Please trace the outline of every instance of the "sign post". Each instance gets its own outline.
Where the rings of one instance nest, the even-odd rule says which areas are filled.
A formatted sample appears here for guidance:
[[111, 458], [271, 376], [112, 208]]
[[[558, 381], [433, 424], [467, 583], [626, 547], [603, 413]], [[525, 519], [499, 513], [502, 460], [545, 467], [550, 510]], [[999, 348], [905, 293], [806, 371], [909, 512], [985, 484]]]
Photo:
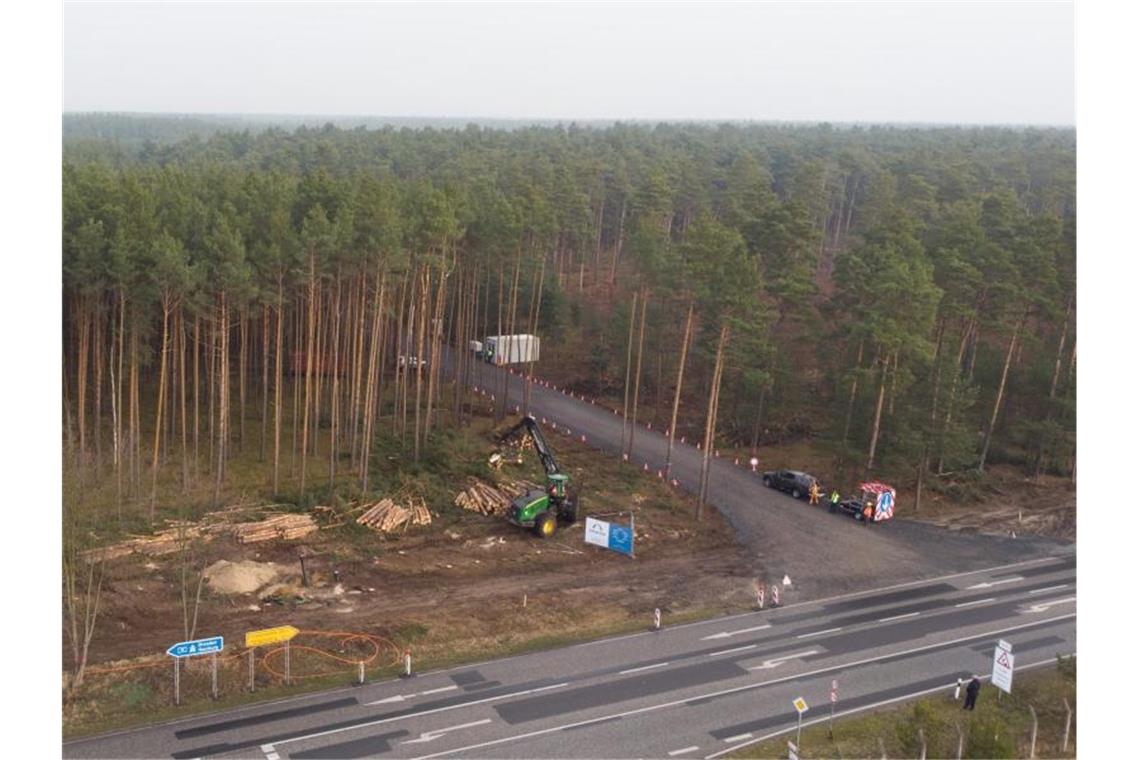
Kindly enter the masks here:
[[616, 523], [611, 523], [593, 518], [587, 517], [585, 523], [585, 542], [615, 551], [634, 558], [634, 519], [632, 513], [629, 527]]
[[991, 678], [991, 683], [1000, 690], [1008, 694], [1011, 693], [1012, 680], [1014, 667], [1014, 656], [1012, 652], [1012, 646], [1006, 641], [1000, 639], [994, 651]]
[[298, 629], [290, 625], [276, 627], [252, 631], [245, 633], [245, 645], [250, 651], [250, 692], [255, 691], [254, 649], [259, 646], [264, 646], [283, 642], [285, 646], [285, 677], [286, 685], [291, 685], [290, 656], [290, 640], [300, 633]]
[[210, 654], [211, 660], [211, 690], [212, 698], [216, 700], [218, 699], [217, 670], [217, 654], [215, 653]]
[[833, 738], [833, 723], [835, 707], [838, 696], [838, 683], [837, 679], [833, 679], [831, 683], [831, 687], [829, 696], [830, 702], [829, 729], [829, 738]]
[[211, 637], [211, 638], [180, 642], [169, 647], [166, 653], [175, 659], [174, 682], [174, 697], [176, 706], [180, 705], [180, 659], [211, 654], [213, 662], [212, 694], [216, 698], [217, 694], [216, 677], [216, 654], [224, 649], [224, 640], [223, 636]]
[[801, 739], [802, 721], [802, 716], [809, 708], [803, 697], [798, 697], [792, 702], [798, 713], [797, 720], [796, 746], [798, 747]]

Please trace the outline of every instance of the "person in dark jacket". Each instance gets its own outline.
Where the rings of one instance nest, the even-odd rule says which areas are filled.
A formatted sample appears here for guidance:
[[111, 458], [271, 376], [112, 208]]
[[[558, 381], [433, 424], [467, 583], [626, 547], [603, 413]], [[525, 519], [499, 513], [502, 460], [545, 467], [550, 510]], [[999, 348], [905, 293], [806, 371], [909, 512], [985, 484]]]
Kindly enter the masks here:
[[962, 709], [973, 711], [975, 707], [976, 702], [981, 686], [981, 682], [975, 674], [968, 684], [966, 690], [966, 698]]

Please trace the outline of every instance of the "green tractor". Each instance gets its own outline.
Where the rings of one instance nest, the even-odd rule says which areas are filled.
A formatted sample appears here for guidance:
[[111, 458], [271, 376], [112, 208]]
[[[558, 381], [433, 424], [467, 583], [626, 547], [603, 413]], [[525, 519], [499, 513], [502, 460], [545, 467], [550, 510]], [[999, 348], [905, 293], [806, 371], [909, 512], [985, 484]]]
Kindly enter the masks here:
[[575, 494], [570, 490], [570, 477], [561, 472], [553, 453], [547, 444], [535, 419], [528, 415], [498, 439], [502, 444], [514, 439], [521, 433], [528, 434], [546, 472], [547, 484], [546, 489], [532, 489], [513, 500], [507, 511], [507, 519], [512, 525], [532, 529], [539, 537], [548, 538], [555, 534], [559, 523], [573, 524], [578, 518], [578, 502]]

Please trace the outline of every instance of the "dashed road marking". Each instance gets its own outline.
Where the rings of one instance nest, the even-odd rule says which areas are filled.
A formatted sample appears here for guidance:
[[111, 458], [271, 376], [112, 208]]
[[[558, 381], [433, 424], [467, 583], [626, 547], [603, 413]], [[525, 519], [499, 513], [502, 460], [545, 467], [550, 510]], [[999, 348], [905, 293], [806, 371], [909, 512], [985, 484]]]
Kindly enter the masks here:
[[798, 639], [800, 639], [822, 635], [837, 632], [842, 630], [842, 626], [808, 633], [797, 636]]
[[881, 623], [894, 621], [918, 616], [922, 613], [918, 612], [912, 612], [910, 613], [881, 618], [877, 621]]
[[746, 733], [742, 734], [729, 737], [722, 740], [727, 743], [731, 743], [749, 739], [753, 737], [753, 733]]
[[699, 746], [695, 745], [671, 751], [667, 753], [671, 757], [691, 752], [699, 749]]
[[1061, 585], [1052, 586], [1044, 588], [1032, 590], [1028, 592], [1031, 595], [1035, 595], [1045, 593], [1062, 589], [1067, 588], [1069, 584], [1059, 584]]
[[755, 644], [745, 646], [709, 653], [708, 656], [716, 656], [750, 650], [756, 648]]
[[956, 608], [960, 608], [972, 606], [986, 603], [995, 601], [995, 598], [988, 598], [984, 599], [976, 600], [960, 603], [953, 606]]
[[665, 662], [652, 665], [649, 665], [620, 671], [618, 675], [623, 675], [635, 673], [652, 669], [668, 666], [670, 662]]

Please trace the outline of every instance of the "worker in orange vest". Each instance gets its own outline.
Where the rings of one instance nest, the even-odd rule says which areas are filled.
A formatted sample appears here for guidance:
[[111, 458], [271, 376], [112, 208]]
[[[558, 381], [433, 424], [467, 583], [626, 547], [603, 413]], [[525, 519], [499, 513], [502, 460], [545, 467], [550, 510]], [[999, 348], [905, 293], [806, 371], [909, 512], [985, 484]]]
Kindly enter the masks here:
[[814, 505], [818, 505], [821, 491], [818, 481], [814, 480], [813, 481], [809, 489], [809, 504]]

